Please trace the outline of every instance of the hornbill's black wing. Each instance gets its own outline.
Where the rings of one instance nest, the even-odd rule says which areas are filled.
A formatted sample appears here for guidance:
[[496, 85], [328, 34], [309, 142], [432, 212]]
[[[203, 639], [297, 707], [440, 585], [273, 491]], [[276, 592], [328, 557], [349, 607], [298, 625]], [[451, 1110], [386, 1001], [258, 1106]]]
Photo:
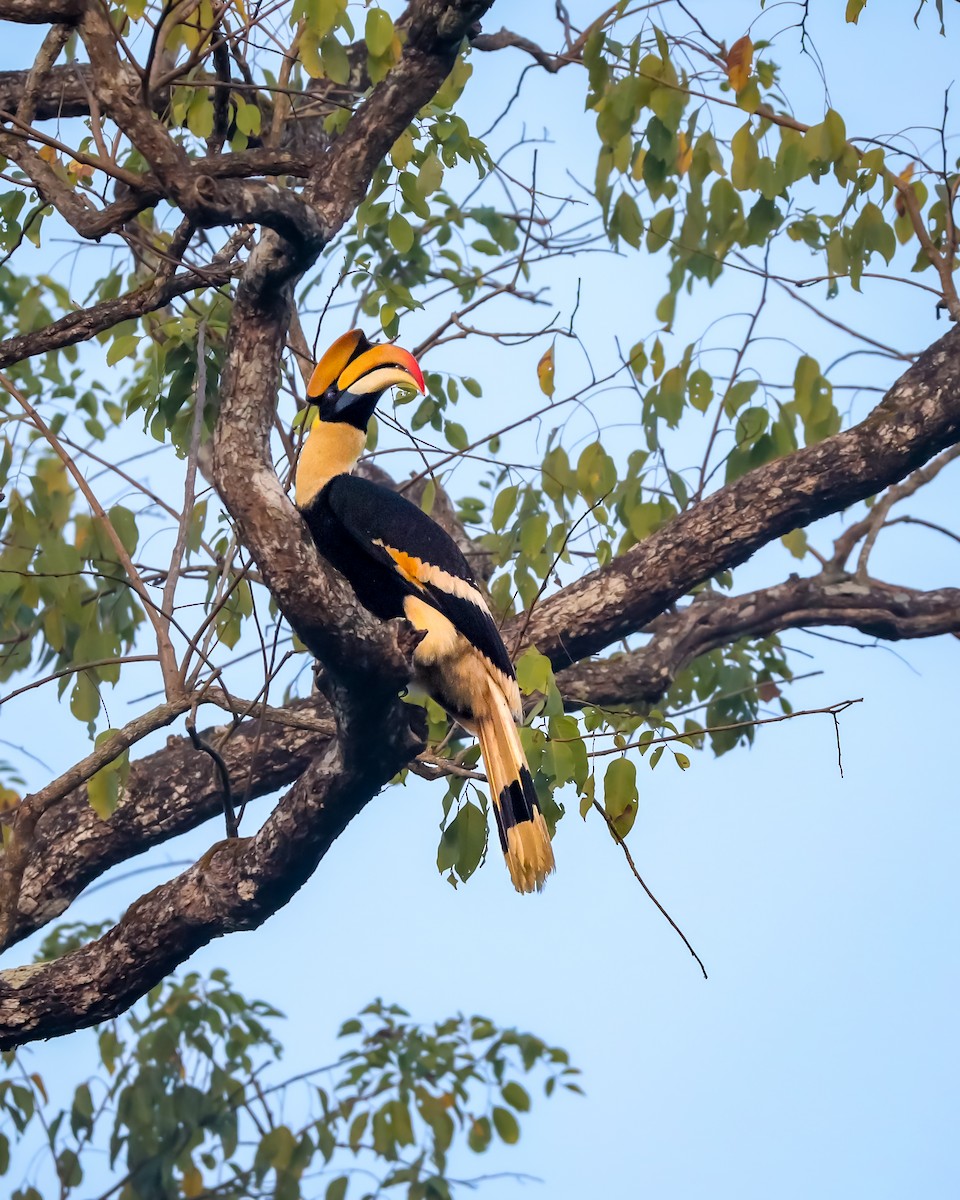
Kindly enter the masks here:
[[416, 595], [440, 611], [472, 645], [509, 678], [514, 678], [514, 669], [497, 628], [467, 562], [448, 534], [418, 507], [386, 487], [352, 475], [338, 475], [324, 488], [324, 499], [330, 511], [361, 550], [381, 564], [388, 566], [403, 580], [410, 595]]

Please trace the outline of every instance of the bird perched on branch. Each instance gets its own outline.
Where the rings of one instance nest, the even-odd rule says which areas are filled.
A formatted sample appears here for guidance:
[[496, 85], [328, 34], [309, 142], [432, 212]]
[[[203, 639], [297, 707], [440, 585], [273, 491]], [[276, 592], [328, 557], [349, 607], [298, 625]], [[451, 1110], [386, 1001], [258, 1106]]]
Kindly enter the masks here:
[[555, 865], [549, 836], [515, 724], [523, 717], [515, 672], [501, 637], [463, 554], [444, 530], [417, 507], [392, 490], [351, 474], [365, 445], [368, 423], [384, 390], [396, 385], [426, 391], [421, 371], [413, 355], [393, 345], [372, 345], [359, 329], [341, 336], [320, 359], [308, 384], [308, 398], [319, 410], [300, 455], [296, 477], [296, 503], [321, 554], [349, 581], [362, 605], [382, 620], [403, 616], [423, 635], [412, 656], [421, 684], [461, 725], [478, 737], [492, 796], [501, 846], [515, 887], [522, 892], [538, 891]]

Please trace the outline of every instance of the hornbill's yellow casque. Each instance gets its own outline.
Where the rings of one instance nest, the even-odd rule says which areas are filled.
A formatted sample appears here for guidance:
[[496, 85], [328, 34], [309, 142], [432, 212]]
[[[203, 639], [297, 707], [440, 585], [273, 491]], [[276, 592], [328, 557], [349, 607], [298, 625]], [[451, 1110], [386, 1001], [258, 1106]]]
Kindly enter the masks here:
[[307, 393], [319, 411], [300, 455], [296, 478], [296, 503], [321, 554], [346, 577], [363, 605], [382, 620], [403, 616], [424, 635], [414, 653], [414, 665], [425, 688], [452, 716], [479, 739], [495, 811], [500, 840], [513, 883], [520, 892], [539, 890], [554, 867], [553, 852], [515, 723], [522, 717], [520, 696], [512, 664], [491, 614], [463, 555], [447, 534], [416, 506], [389, 489], [351, 474], [365, 445], [367, 425], [384, 390], [396, 384], [425, 391], [421, 370], [411, 354], [393, 345], [372, 345], [358, 329], [341, 336], [316, 364]]

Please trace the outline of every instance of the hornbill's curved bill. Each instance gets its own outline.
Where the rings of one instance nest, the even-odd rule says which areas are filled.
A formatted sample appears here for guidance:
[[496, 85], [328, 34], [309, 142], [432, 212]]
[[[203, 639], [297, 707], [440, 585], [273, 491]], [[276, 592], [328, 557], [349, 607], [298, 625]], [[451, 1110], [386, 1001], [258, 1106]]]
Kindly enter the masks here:
[[296, 474], [296, 502], [320, 552], [345, 576], [363, 605], [382, 620], [403, 616], [424, 635], [414, 652], [414, 665], [425, 688], [452, 716], [479, 739], [491, 793], [502, 850], [515, 887], [522, 893], [540, 889], [555, 865], [550, 840], [515, 724], [523, 717], [513, 666], [481, 592], [459, 548], [429, 516], [394, 491], [351, 474], [364, 447], [368, 423], [383, 392], [394, 384], [426, 391], [422, 374], [414, 356], [394, 345], [372, 345], [360, 330], [353, 330], [337, 339], [318, 362], [308, 385], [308, 396], [319, 412], [302, 450]]

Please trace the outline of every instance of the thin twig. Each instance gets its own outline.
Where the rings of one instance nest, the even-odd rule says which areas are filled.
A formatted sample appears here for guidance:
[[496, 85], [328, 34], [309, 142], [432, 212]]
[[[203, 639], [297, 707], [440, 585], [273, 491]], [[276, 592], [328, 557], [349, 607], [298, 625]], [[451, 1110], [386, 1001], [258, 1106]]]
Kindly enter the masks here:
[[163, 592], [162, 609], [169, 619], [174, 615], [175, 593], [189, 534], [189, 529], [196, 498], [195, 485], [206, 395], [205, 322], [201, 321], [198, 328], [196, 392], [189, 453], [187, 460], [184, 489], [184, 502], [175, 543]]
[[140, 576], [115, 528], [79, 469], [58, 438], [23, 394], [4, 373], [0, 372], [0, 384], [22, 407], [29, 418], [52, 447], [86, 499], [95, 517], [103, 527], [131, 584], [144, 606], [144, 610], [154, 629], [157, 641], [157, 650], [168, 698], [172, 700], [179, 691], [176, 657], [169, 635], [167, 622], [161, 617]]
[[629, 849], [612, 820], [598, 801], [593, 800], [592, 805], [602, 816], [610, 832], [622, 849], [629, 867], [649, 898], [678, 935], [699, 966], [705, 980], [709, 977], [702, 961], [683, 932], [651, 890], [638, 871]]
[[196, 728], [196, 704], [185, 723], [186, 730], [195, 749], [208, 755], [214, 763], [220, 777], [222, 793], [222, 801], [227, 837], [238, 838], [238, 827], [232, 800], [232, 793], [228, 768], [221, 754], [200, 736]]

